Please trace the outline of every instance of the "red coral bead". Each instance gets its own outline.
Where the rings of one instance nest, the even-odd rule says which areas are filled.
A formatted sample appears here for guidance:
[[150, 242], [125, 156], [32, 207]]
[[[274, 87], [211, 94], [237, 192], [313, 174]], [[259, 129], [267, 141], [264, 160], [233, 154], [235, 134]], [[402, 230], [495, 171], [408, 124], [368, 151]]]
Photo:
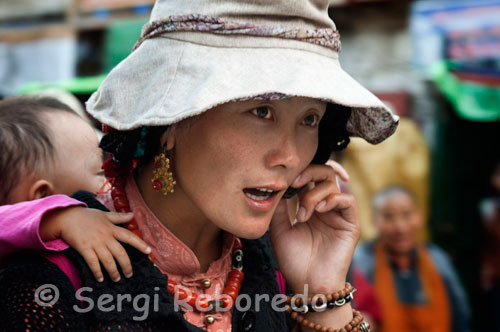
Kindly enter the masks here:
[[178, 295], [177, 295], [179, 299], [184, 300], [188, 299], [188, 302], [191, 297], [191, 292], [188, 290], [182, 287], [177, 287], [176, 291]]
[[160, 180], [154, 180], [152, 185], [153, 189], [158, 191], [162, 189], [163, 186]]
[[113, 199], [113, 200], [116, 211], [117, 210], [130, 207], [129, 206], [129, 204], [127, 198], [123, 196], [118, 196]]
[[113, 186], [111, 191], [111, 195], [113, 199], [120, 196], [125, 197], [126, 197], [126, 195], [123, 189], [124, 188]]
[[231, 308], [233, 306], [234, 302], [234, 301], [231, 297], [227, 297], [225, 296], [221, 298], [222, 303], [223, 301], [224, 308]]
[[230, 272], [229, 276], [230, 278], [234, 278], [242, 282], [244, 275], [243, 271], [235, 269], [234, 269]]
[[225, 286], [228, 287], [233, 287], [238, 291], [240, 290], [241, 286], [240, 282], [236, 280], [232, 279], [234, 280], [229, 280], [226, 284]]
[[[206, 298], [202, 298], [197, 301], [199, 306], [200, 306], [205, 309], [209, 307], [209, 302]], [[196, 306], [196, 301], [191, 305], [195, 308]]]
[[238, 278], [233, 276], [229, 276], [227, 282], [234, 282], [241, 283], [241, 282]]
[[115, 178], [112, 182], [113, 186], [117, 188], [118, 189], [119, 189], [123, 190], [124, 184], [124, 180], [121, 178]]
[[[191, 298], [187, 301], [190, 306], [195, 309], [196, 307], [197, 298], [195, 297], [189, 297]], [[202, 307], [205, 308], [208, 306], [208, 303], [205, 303], [201, 304]], [[202, 306], [205, 304], [207, 306]]]
[[225, 287], [224, 290], [224, 294], [230, 296], [234, 301], [238, 295], [238, 290], [236, 288], [232, 287]]
[[170, 280], [168, 280], [167, 289], [169, 292], [173, 294], [175, 292], [175, 288], [177, 284], [174, 282]]
[[130, 221], [127, 225], [127, 229], [131, 231], [135, 230], [139, 227], [138, 226], [135, 220]]

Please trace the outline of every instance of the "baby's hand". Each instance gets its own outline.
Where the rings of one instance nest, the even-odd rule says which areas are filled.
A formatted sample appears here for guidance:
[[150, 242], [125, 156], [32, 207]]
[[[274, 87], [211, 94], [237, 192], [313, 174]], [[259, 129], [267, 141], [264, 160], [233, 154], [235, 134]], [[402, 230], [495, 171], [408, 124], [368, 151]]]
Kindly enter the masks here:
[[128, 278], [132, 276], [132, 268], [130, 260], [125, 250], [119, 241], [129, 244], [147, 255], [151, 252], [151, 248], [135, 234], [125, 228], [114, 225], [130, 221], [133, 217], [133, 213], [104, 212], [99, 210], [76, 206], [54, 210], [44, 216], [40, 225], [40, 235], [43, 242], [61, 238], [82, 255], [95, 277], [99, 282], [103, 281], [103, 276], [99, 262], [100, 260], [113, 281], [120, 281], [120, 276], [115, 261], [117, 260], [124, 274]]

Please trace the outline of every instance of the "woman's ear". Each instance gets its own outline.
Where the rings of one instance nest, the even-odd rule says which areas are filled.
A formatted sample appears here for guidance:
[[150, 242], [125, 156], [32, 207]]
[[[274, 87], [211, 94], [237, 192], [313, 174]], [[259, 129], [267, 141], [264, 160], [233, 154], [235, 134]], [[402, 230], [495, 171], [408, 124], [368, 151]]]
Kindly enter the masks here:
[[44, 179], [39, 179], [41, 180], [38, 180], [32, 184], [29, 190], [28, 195], [29, 200], [31, 200], [43, 198], [54, 194], [54, 189], [52, 184], [48, 181]]
[[175, 145], [175, 138], [176, 124], [173, 124], [168, 127], [161, 137], [160, 142], [161, 142], [161, 146], [164, 147], [167, 151], [172, 149]]

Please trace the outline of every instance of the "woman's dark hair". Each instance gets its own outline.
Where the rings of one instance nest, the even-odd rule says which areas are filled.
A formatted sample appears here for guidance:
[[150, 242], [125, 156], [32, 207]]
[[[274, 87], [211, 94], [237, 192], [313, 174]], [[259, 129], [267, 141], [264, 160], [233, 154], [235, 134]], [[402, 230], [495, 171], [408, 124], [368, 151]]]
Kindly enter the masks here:
[[336, 104], [329, 103], [325, 113], [319, 125], [319, 133], [318, 148], [312, 162], [314, 164], [322, 164], [326, 163], [334, 151], [340, 151], [346, 148], [350, 141], [349, 134], [346, 128], [347, 122], [351, 115], [351, 108]]
[[152, 159], [158, 151], [160, 147], [160, 139], [163, 133], [167, 130], [168, 126], [148, 126], [126, 131], [116, 131], [112, 130], [103, 137], [100, 143], [100, 147], [105, 151], [111, 153], [115, 162], [120, 163], [126, 163], [136, 159], [141, 164], [145, 163]]
[[[112, 130], [104, 136], [101, 141], [100, 146], [103, 150], [112, 154], [112, 159], [115, 164], [130, 164], [131, 160], [136, 160], [139, 164], [143, 164], [153, 159], [160, 147], [160, 137], [169, 126], [148, 126], [126, 131], [116, 131]], [[317, 151], [312, 161], [315, 164], [324, 164], [330, 157], [333, 151], [339, 151], [344, 149], [350, 141], [349, 134], [346, 129], [346, 125], [351, 113], [351, 109], [347, 107], [335, 104], [328, 104], [327, 109], [319, 125], [319, 141]], [[285, 199], [292, 196], [299, 190], [290, 188], [285, 195]], [[116, 172], [111, 170], [111, 165], [109, 168], [110, 173]]]

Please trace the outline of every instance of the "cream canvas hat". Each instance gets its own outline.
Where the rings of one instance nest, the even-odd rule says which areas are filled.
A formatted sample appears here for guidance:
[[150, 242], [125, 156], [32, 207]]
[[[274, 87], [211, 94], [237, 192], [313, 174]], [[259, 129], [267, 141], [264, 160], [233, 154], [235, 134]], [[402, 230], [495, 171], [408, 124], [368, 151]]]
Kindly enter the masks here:
[[168, 125], [201, 113], [215, 106], [232, 101], [255, 99], [275, 99], [299, 96], [315, 98], [352, 108], [346, 129], [350, 135], [362, 137], [371, 143], [379, 143], [392, 134], [397, 127], [398, 119], [381, 101], [342, 70], [338, 55], [341, 47], [339, 34], [328, 14], [329, 1], [325, 0], [156, 0], [149, 22], [143, 29], [141, 38], [132, 53], [111, 71], [100, 87], [87, 102], [87, 109], [96, 119], [118, 130], [129, 130], [144, 126]]

